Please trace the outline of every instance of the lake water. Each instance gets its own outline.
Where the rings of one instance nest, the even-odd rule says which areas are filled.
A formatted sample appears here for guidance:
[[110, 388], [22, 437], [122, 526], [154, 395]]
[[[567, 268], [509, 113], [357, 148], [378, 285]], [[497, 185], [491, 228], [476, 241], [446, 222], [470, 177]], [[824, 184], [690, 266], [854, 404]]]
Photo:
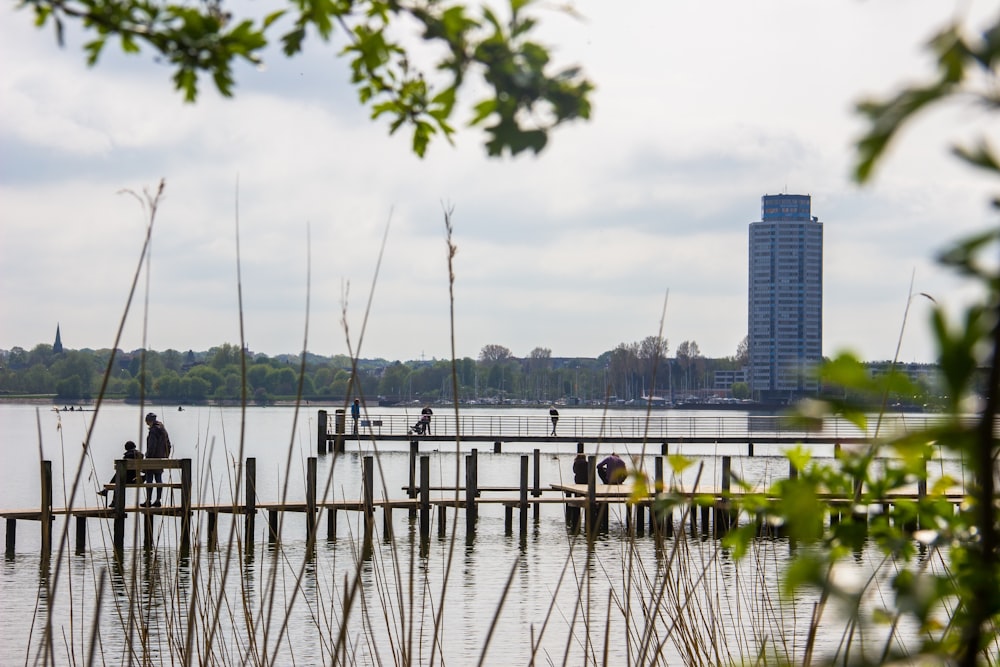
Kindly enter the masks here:
[[[418, 524], [404, 511], [394, 511], [391, 538], [384, 531], [381, 510], [376, 511], [373, 551], [362, 556], [363, 517], [357, 512], [338, 512], [335, 537], [328, 539], [322, 516], [315, 553], [307, 553], [304, 514], [283, 514], [278, 544], [266, 540], [267, 513], [258, 514], [252, 550], [242, 548], [243, 521], [220, 516], [218, 550], [208, 550], [204, 514], [194, 515], [195, 548], [185, 558], [178, 555], [178, 520], [156, 519], [155, 547], [143, 550], [140, 521], [131, 513], [127, 521], [124, 567], [113, 565], [110, 520], [88, 520], [85, 553], [73, 554], [75, 524], [56, 518], [52, 534], [66, 549], [42, 560], [37, 522], [17, 523], [16, 552], [5, 559], [0, 575], [0, 664], [35, 664], [47, 649], [56, 664], [85, 663], [92, 651], [98, 663], [173, 663], [272, 664], [584, 664], [716, 664], [764, 653], [796, 662], [805, 647], [815, 600], [807, 595], [788, 601], [778, 595], [778, 581], [791, 547], [782, 539], [756, 540], [751, 556], [736, 563], [715, 539], [680, 528], [666, 540], [627, 536], [621, 507], [612, 506], [609, 531], [591, 545], [567, 530], [562, 504], [543, 504], [530, 517], [528, 534], [508, 533], [502, 505], [483, 505], [474, 536], [466, 534], [464, 511], [447, 511], [445, 537], [439, 537], [435, 510], [430, 541], [421, 545]], [[304, 499], [306, 460], [316, 454], [317, 406], [252, 408], [153, 407], [169, 430], [176, 458], [193, 459], [195, 502], [229, 502], [245, 457], [256, 457], [258, 502]], [[95, 490], [109, 478], [125, 439], [144, 444], [145, 429], [139, 407], [109, 404], [98, 412], [58, 412], [47, 406], [0, 404], [0, 508], [38, 507], [40, 458], [53, 462], [54, 506], [63, 506], [80, 471], [74, 506], [102, 506]], [[376, 497], [404, 498], [409, 468], [407, 444], [349, 440], [344, 455], [318, 457], [318, 478], [327, 498], [360, 500], [363, 457], [376, 457]], [[502, 453], [478, 447], [480, 485], [517, 485], [521, 456], [539, 447], [541, 485], [570, 481], [573, 444], [505, 444]], [[458, 457], [452, 443], [422, 443], [420, 452], [430, 457], [432, 485], [464, 483], [464, 458], [476, 445], [464, 444]], [[779, 451], [757, 450], [755, 456], [733, 458], [734, 473], [761, 485], [788, 474]], [[817, 641], [819, 654], [837, 651], [847, 622], [830, 609]], [[703, 465], [702, 483], [717, 483], [723, 447], [687, 451]], [[873, 570], [878, 558], [863, 553], [838, 574], [848, 580], [891, 575]], [[650, 472], [659, 449], [615, 445], [618, 453]], [[862, 636], [873, 651], [882, 651], [877, 627]], [[410, 417], [414, 409], [376, 408], [379, 415]], [[600, 416], [600, 411], [566, 409], [563, 416]], [[587, 452], [602, 456], [611, 450], [588, 442]], [[697, 469], [691, 467], [679, 481], [691, 486]], [[817, 446], [816, 457], [830, 457], [833, 448]], [[462, 410], [488, 417], [488, 409]], [[82, 447], [91, 428], [90, 448]]]

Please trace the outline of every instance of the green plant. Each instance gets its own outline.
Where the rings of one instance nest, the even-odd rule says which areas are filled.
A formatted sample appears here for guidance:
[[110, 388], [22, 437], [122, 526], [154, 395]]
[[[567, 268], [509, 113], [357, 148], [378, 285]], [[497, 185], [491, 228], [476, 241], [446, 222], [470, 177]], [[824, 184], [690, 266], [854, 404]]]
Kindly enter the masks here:
[[[913, 395], [919, 391], [893, 370], [874, 378], [848, 353], [827, 362], [821, 370], [825, 384], [844, 389], [843, 398], [799, 405], [795, 417], [814, 423], [835, 415], [847, 418], [874, 435], [866, 448], [840, 452], [835, 465], [815, 463], [802, 449], [788, 453], [799, 474], [740, 501], [743, 510], [780, 524], [802, 548], [783, 581], [787, 593], [815, 586], [822, 599], [813, 623], [819, 624], [828, 600], [847, 602], [851, 632], [869, 622], [884, 624], [890, 630], [880, 655], [851, 655], [849, 647], [837, 662], [867, 664], [896, 659], [928, 659], [968, 666], [1000, 663], [1000, 549], [996, 481], [998, 477], [1000, 385], [1000, 227], [958, 241], [940, 255], [940, 262], [978, 285], [981, 298], [951, 319], [942, 304], [934, 304], [931, 325], [937, 344], [948, 418], [943, 424], [918, 432], [884, 434], [854, 399], [864, 397], [884, 405], [892, 395]], [[857, 180], [867, 182], [893, 139], [918, 113], [945, 102], [971, 100], [976, 107], [997, 112], [996, 71], [1000, 56], [1000, 24], [998, 20], [977, 36], [966, 36], [958, 23], [945, 28], [930, 43], [938, 65], [937, 74], [928, 84], [906, 87], [886, 100], [863, 102], [858, 109], [868, 120], [868, 130], [858, 143]], [[883, 606], [864, 603], [867, 590], [843, 585], [836, 577], [837, 566], [870, 543], [875, 545], [896, 568], [891, 580], [892, 602]], [[960, 462], [966, 482], [966, 500], [956, 507], [946, 494], [957, 481], [947, 474], [931, 479], [926, 467], [934, 452]], [[972, 147], [956, 146], [952, 152], [968, 165], [1000, 178], [1000, 163], [985, 138]], [[916, 624], [922, 638], [920, 645], [901, 647], [896, 641], [896, 629], [905, 620]], [[731, 534], [727, 541], [741, 553], [753, 537], [749, 525]], [[867, 509], [898, 494], [887, 510], [870, 516]], [[830, 502], [829, 497], [847, 499], [847, 506]], [[823, 514], [841, 517], [824, 525]], [[993, 209], [1000, 208], [1000, 199], [993, 198]]]
[[[471, 125], [485, 125], [488, 155], [516, 154], [528, 149], [537, 153], [545, 147], [550, 130], [566, 121], [590, 116], [589, 94], [593, 87], [576, 66], [551, 72], [549, 49], [529, 38], [537, 22], [526, 14], [532, 0], [510, 0], [505, 21], [491, 8], [483, 8], [481, 18], [472, 17], [471, 8], [462, 4], [404, 3], [382, 0], [289, 0], [282, 9], [258, 17], [237, 2], [238, 10], [220, 0], [195, 3], [160, 2], [156, 0], [22, 0], [21, 5], [33, 8], [36, 26], [53, 25], [60, 45], [68, 22], [78, 23], [92, 39], [85, 46], [88, 64], [96, 64], [110, 39], [117, 39], [125, 54], [137, 54], [146, 48], [174, 69], [173, 83], [189, 102], [197, 98], [199, 77], [208, 75], [221, 95], [232, 96], [235, 85], [234, 64], [239, 61], [260, 65], [276, 31], [285, 58], [301, 53], [310, 34], [328, 43], [338, 34], [344, 43], [339, 54], [350, 58], [351, 82], [356, 88], [360, 102], [371, 107], [372, 118], [389, 117], [391, 134], [404, 125], [412, 129], [412, 150], [423, 157], [431, 138], [438, 133], [450, 140], [456, 99], [467, 78], [479, 76], [491, 94], [474, 104]], [[409, 26], [414, 26], [423, 42], [414, 43], [405, 36]], [[431, 66], [416, 66], [427, 56]]]

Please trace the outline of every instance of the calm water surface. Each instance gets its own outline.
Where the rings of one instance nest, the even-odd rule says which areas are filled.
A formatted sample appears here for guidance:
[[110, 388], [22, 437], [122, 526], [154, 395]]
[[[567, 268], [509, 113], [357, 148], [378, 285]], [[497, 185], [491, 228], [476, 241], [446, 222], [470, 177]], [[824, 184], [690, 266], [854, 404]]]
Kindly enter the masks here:
[[[328, 540], [322, 515], [315, 554], [306, 553], [304, 514], [282, 514], [280, 543], [267, 543], [265, 512], [258, 515], [252, 550], [242, 547], [243, 520], [219, 519], [220, 548], [207, 549], [205, 515], [195, 514], [196, 547], [184, 558], [177, 552], [178, 522], [170, 517], [155, 521], [156, 547], [143, 550], [139, 523], [134, 514], [128, 518], [124, 567], [112, 564], [110, 521], [88, 520], [86, 552], [73, 554], [74, 526], [57, 517], [53, 527], [57, 542], [66, 533], [64, 557], [40, 558], [38, 524], [18, 521], [16, 554], [5, 559], [0, 574], [0, 664], [34, 664], [44, 647], [45, 625], [50, 624], [55, 664], [83, 663], [91, 650], [100, 664], [122, 664], [131, 655], [154, 664], [176, 663], [188, 650], [198, 663], [210, 652], [219, 663], [374, 664], [434, 663], [535, 664], [634, 663], [679, 664], [693, 654], [706, 665], [735, 660], [761, 649], [793, 660], [803, 650], [814, 599], [780, 600], [776, 585], [790, 548], [783, 540], [758, 540], [751, 556], [736, 563], [716, 540], [682, 531], [660, 542], [650, 537], [626, 539], [621, 508], [612, 508], [610, 530], [591, 547], [567, 531], [561, 504], [542, 505], [530, 518], [528, 535], [518, 535], [516, 509], [513, 535], [505, 534], [503, 506], [484, 505], [474, 536], [466, 535], [464, 512], [447, 512], [445, 538], [438, 537], [439, 514], [434, 510], [430, 542], [420, 545], [418, 523], [400, 509], [393, 513], [391, 539], [384, 531], [381, 511], [376, 511], [374, 551], [362, 558], [363, 519], [356, 512], [338, 512], [335, 536]], [[237, 408], [154, 408], [169, 430], [176, 457], [194, 460], [196, 501], [230, 501], [243, 459], [256, 457], [259, 502], [304, 498], [306, 460], [316, 452], [317, 408]], [[127, 438], [143, 444], [145, 432], [137, 406], [111, 405], [94, 412], [54, 412], [48, 406], [0, 405], [0, 508], [38, 507], [40, 459], [52, 460], [56, 507], [65, 505], [79, 470], [74, 506], [100, 506], [95, 491], [109, 476]], [[360, 499], [362, 457], [376, 456], [376, 497], [402, 498], [408, 478], [407, 444], [350, 441], [344, 456], [319, 456], [318, 477], [329, 498]], [[522, 455], [541, 448], [541, 486], [570, 480], [573, 445], [505, 445], [502, 454], [480, 446], [478, 454], [480, 485], [516, 485]], [[757, 456], [734, 458], [733, 469], [744, 478], [763, 485], [788, 473], [780, 452], [756, 450]], [[420, 452], [430, 456], [433, 485], [450, 485], [465, 477], [453, 444], [424, 443]], [[836, 650], [845, 626], [843, 619], [821, 626], [820, 649]], [[878, 558], [861, 555], [840, 574], [864, 581]], [[656, 451], [618, 445], [618, 451], [651, 472]], [[704, 464], [702, 483], [715, 483], [719, 476], [719, 450], [695, 457]], [[435, 644], [432, 629], [440, 613], [443, 630]], [[606, 454], [610, 449], [588, 444], [587, 453]], [[878, 631], [865, 637], [879, 651]], [[818, 447], [815, 456], [831, 456], [830, 448]], [[379, 408], [381, 414], [403, 414], [402, 410]], [[680, 481], [692, 484], [693, 467]], [[82, 447], [93, 425], [89, 448]]]

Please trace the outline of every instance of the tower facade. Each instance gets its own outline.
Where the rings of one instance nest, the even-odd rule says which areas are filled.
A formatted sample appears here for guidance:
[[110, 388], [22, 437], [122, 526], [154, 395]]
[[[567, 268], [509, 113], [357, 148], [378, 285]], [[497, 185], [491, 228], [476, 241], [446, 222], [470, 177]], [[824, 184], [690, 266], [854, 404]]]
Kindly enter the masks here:
[[823, 233], [823, 224], [811, 214], [811, 197], [807, 195], [763, 195], [761, 220], [749, 224], [748, 344], [749, 362], [748, 383], [755, 399], [764, 402], [785, 402], [818, 391], [818, 382], [813, 372], [822, 359]]

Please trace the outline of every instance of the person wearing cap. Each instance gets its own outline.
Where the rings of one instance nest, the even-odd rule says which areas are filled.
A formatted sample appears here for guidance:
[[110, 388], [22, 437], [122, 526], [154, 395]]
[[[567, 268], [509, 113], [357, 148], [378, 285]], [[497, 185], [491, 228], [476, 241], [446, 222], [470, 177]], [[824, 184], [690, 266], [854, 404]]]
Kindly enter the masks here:
[[[124, 446], [124, 452], [121, 459], [142, 459], [142, 454], [136, 449], [136, 444], [132, 441], [127, 441]], [[133, 483], [136, 481], [137, 471], [132, 469], [126, 469], [125, 484]], [[107, 498], [109, 490], [105, 488], [97, 492], [99, 496]], [[115, 485], [117, 478], [117, 471], [112, 477], [108, 484]], [[114, 505], [114, 496], [112, 493], [111, 500], [111, 505]]]
[[[162, 422], [158, 421], [155, 413], [150, 412], [145, 416], [145, 421], [149, 429], [147, 436], [145, 457], [149, 459], [158, 459], [169, 458], [171, 451], [171, 445], [169, 436]], [[147, 487], [146, 494], [146, 500], [142, 503], [142, 507], [161, 507], [162, 486], [155, 487], [156, 501], [151, 503], [154, 487]], [[144, 482], [148, 484], [154, 483], [162, 484], [162, 469], [147, 469], [144, 475]]]

